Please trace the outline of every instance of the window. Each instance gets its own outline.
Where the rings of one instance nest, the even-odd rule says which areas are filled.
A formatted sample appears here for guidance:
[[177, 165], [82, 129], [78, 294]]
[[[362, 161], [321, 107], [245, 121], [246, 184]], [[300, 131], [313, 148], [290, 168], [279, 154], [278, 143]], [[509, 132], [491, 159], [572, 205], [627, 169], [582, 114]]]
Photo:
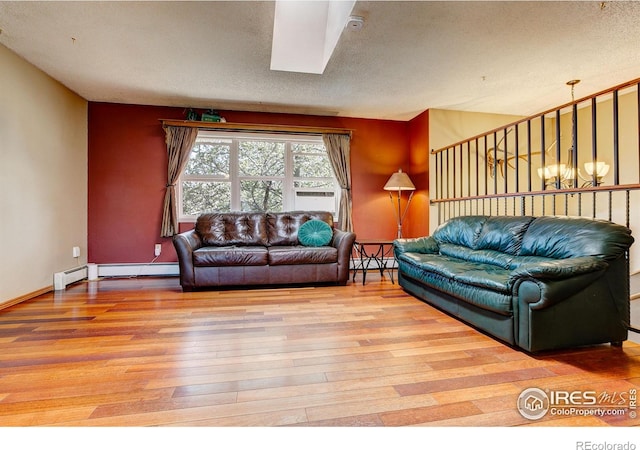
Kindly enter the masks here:
[[318, 136], [293, 136], [201, 131], [192, 150], [189, 160], [178, 184], [179, 220], [193, 220], [201, 213], [209, 211], [273, 211], [304, 210], [326, 210], [336, 214], [339, 188], [334, 176], [322, 138]]

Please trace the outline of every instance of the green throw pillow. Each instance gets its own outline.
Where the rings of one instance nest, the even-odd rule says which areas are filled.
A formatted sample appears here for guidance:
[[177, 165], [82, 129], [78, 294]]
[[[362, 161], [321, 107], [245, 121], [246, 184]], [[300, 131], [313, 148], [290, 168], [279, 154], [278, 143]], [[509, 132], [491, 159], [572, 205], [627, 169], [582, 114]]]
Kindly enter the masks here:
[[298, 233], [298, 238], [301, 244], [305, 246], [325, 246], [329, 244], [333, 235], [333, 231], [330, 225], [323, 221], [314, 219], [306, 222], [300, 226]]

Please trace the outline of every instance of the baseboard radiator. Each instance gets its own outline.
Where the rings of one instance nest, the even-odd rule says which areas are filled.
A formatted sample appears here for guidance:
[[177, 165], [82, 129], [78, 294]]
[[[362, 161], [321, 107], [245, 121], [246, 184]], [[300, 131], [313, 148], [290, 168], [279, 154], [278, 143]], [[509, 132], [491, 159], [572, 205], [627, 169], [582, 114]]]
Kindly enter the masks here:
[[89, 264], [76, 267], [62, 272], [54, 273], [54, 290], [64, 290], [70, 284], [87, 279], [91, 281], [101, 278], [117, 277], [158, 276], [179, 276], [179, 270], [178, 263], [154, 263], [138, 264], [134, 263], [112, 264]]
[[149, 276], [179, 276], [179, 268], [178, 263], [158, 263], [146, 264], [125, 263], [121, 264], [102, 264], [98, 265], [98, 277], [126, 277]]
[[[68, 285], [84, 280], [95, 280], [99, 278], [120, 277], [155, 276], [179, 276], [179, 268], [178, 263], [139, 263], [93, 264], [88, 264], [70, 269], [63, 272], [54, 273], [54, 290], [64, 290]], [[383, 258], [387, 268], [392, 269], [396, 267], [394, 258]], [[374, 271], [378, 269], [374, 261], [370, 262], [368, 270]], [[350, 269], [352, 269], [360, 263], [359, 259], [351, 260]]]
[[86, 265], [82, 265], [62, 272], [54, 273], [54, 290], [64, 290], [66, 287], [68, 285], [82, 280], [88, 278], [88, 269]]

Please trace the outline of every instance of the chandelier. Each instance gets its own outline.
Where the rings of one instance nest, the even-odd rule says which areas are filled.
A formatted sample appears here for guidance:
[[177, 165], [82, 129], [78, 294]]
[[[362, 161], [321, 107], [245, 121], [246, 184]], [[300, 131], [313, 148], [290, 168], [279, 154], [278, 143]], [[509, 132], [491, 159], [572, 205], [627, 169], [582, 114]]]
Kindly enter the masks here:
[[[602, 184], [603, 178], [608, 173], [610, 166], [604, 162], [600, 161], [584, 162], [584, 169], [587, 175], [583, 175], [579, 168], [574, 167], [574, 153], [578, 149], [573, 147], [577, 143], [576, 132], [576, 114], [575, 109], [572, 113], [572, 127], [571, 146], [568, 150], [568, 157], [567, 164], [558, 162], [553, 164], [548, 164], [543, 167], [537, 169], [538, 176], [544, 181], [545, 187], [549, 186], [564, 189], [573, 188], [576, 184], [576, 177], [579, 177], [583, 182], [581, 187], [598, 186]], [[581, 80], [572, 80], [565, 83], [571, 87], [571, 93], [572, 105], [575, 101], [574, 90], [575, 86]]]

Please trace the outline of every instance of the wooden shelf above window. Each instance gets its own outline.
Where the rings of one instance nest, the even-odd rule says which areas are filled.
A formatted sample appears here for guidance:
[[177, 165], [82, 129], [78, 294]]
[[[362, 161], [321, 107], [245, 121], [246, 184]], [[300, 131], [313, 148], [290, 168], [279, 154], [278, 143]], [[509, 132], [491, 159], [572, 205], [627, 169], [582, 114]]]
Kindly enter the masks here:
[[351, 136], [353, 130], [338, 128], [316, 127], [298, 126], [263, 124], [232, 123], [228, 122], [217, 122], [161, 119], [161, 120], [163, 126], [172, 126], [189, 127], [208, 130], [258, 132], [263, 133], [275, 133], [298, 134], [314, 135], [333, 134], [345, 134]]

